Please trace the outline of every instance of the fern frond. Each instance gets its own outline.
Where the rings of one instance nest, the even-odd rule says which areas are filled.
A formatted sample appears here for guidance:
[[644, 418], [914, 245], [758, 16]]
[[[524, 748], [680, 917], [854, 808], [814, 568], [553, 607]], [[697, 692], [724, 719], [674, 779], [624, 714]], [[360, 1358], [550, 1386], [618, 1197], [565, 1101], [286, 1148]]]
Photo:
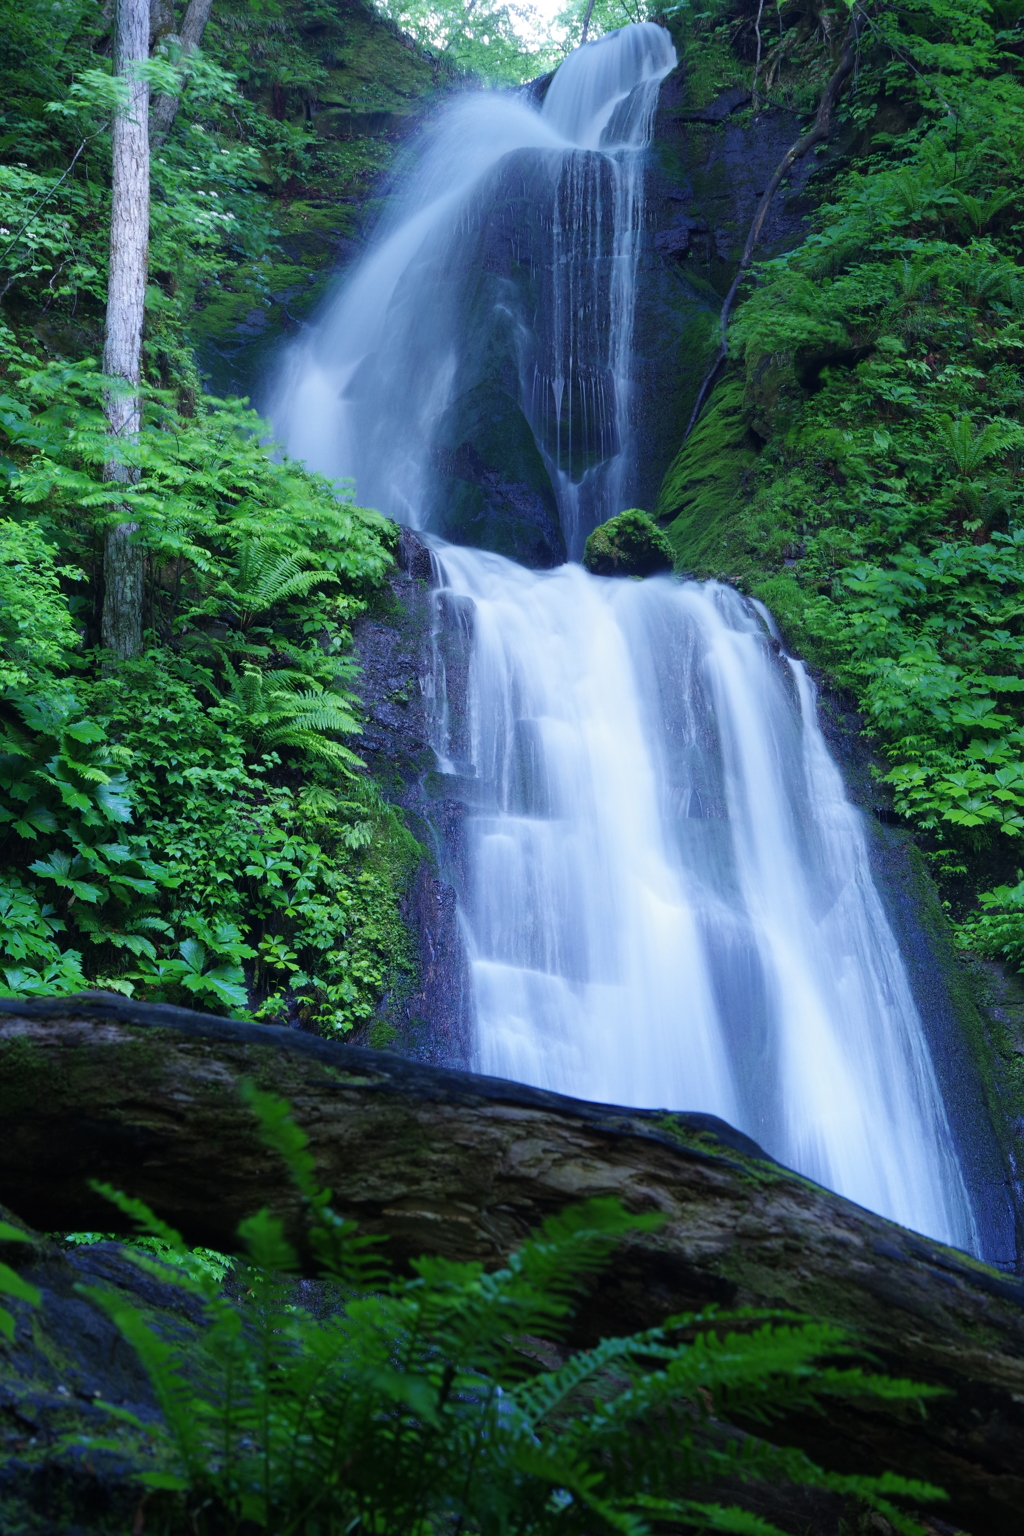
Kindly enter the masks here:
[[525, 1421], [532, 1429], [590, 1379], [616, 1362], [631, 1360], [641, 1351], [651, 1358], [661, 1335], [661, 1329], [649, 1335], [606, 1339], [593, 1349], [576, 1354], [559, 1370], [534, 1377], [513, 1389], [512, 1396]]
[[736, 1506], [724, 1506], [685, 1500], [657, 1499], [640, 1495], [635, 1501], [636, 1506], [660, 1521], [698, 1528], [703, 1531], [720, 1531], [732, 1533], [736, 1536], [787, 1536], [781, 1529], [759, 1516]]
[[212, 1417], [212, 1409], [196, 1398], [195, 1390], [184, 1371], [180, 1347], [162, 1336], [148, 1323], [142, 1313], [119, 1297], [101, 1288], [82, 1285], [76, 1288], [107, 1314], [126, 1340], [132, 1345], [147, 1371], [179, 1459], [180, 1470], [190, 1482], [202, 1479], [207, 1463], [207, 1438], [204, 1432]]

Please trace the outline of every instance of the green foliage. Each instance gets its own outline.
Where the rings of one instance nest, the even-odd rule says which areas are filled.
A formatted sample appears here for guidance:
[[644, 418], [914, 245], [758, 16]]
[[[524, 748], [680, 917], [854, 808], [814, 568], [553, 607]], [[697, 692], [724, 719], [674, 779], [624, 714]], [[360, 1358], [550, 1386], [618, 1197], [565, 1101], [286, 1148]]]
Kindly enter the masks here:
[[957, 938], [964, 948], [986, 956], [1005, 960], [1018, 970], [1024, 969], [1024, 881], [1018, 869], [1018, 883], [1014, 886], [1000, 886], [979, 896], [980, 913], [973, 914], [957, 928]]
[[[469, 6], [461, 0], [376, 0], [381, 12], [453, 69], [499, 83], [516, 84], [535, 79], [554, 69], [581, 42], [584, 19], [589, 15], [588, 38], [592, 40], [614, 29], [666, 15], [666, 8], [647, 0], [568, 0], [554, 16], [547, 16], [525, 0], [476, 0]], [[673, 6], [667, 14], [684, 11], [686, 6]]]
[[11, 994], [34, 995], [74, 990], [83, 984], [81, 949], [60, 942], [70, 923], [78, 940], [155, 959], [150, 933], [166, 927], [155, 914], [155, 897], [165, 872], [152, 862], [146, 841], [130, 836], [125, 825], [131, 820], [127, 781], [103, 726], [83, 713], [72, 693], [31, 696], [9, 689], [0, 722], [0, 824], [5, 834], [5, 851], [12, 862], [0, 887], [0, 962]]
[[[842, 109], [870, 153], [834, 179], [813, 232], [793, 250], [765, 264], [730, 328], [735, 370], [720, 397], [741, 414], [725, 454], [732, 468], [703, 494], [717, 521], [697, 517], [696, 433], [666, 483], [661, 511], [677, 516], [669, 532], [681, 564], [709, 573], [739, 576], [773, 607], [793, 642], [852, 692], [885, 758], [896, 808], [915, 826], [963, 916], [975, 892], [1005, 878], [1019, 860], [1016, 841], [1024, 831], [1024, 615], [1020, 598], [1024, 566], [1024, 416], [1024, 269], [1020, 264], [1021, 143], [1024, 109], [1017, 21], [1008, 29], [983, 6], [921, 0], [911, 8], [871, 11], [854, 88]], [[1003, 884], [961, 928], [962, 940], [1013, 958], [1014, 904]], [[894, 134], [873, 133], [880, 94]]]
[[480, 0], [471, 8], [455, 0], [378, 0], [380, 11], [422, 46], [444, 59], [452, 68], [506, 83], [516, 84], [543, 74], [558, 58], [549, 42], [545, 49], [544, 25], [533, 5], [506, 0]]
[[80, 574], [74, 567], [58, 566], [58, 552], [35, 523], [20, 525], [10, 519], [0, 520], [0, 690], [47, 689], [55, 676], [68, 670], [71, 658], [80, 641], [60, 581], [80, 579]]
[[[905, 1413], [937, 1390], [867, 1373], [849, 1359], [856, 1352], [841, 1328], [757, 1313], [683, 1315], [635, 1336], [607, 1339], [588, 1351], [568, 1351], [562, 1342], [581, 1289], [606, 1265], [623, 1234], [660, 1225], [661, 1216], [633, 1217], [612, 1199], [593, 1199], [543, 1223], [498, 1271], [430, 1256], [414, 1261], [409, 1277], [390, 1276], [370, 1242], [332, 1210], [330, 1191], [318, 1187], [307, 1142], [282, 1101], [250, 1088], [247, 1095], [269, 1145], [285, 1160], [306, 1207], [309, 1243], [328, 1280], [317, 1317], [296, 1303], [286, 1275], [297, 1259], [279, 1221], [264, 1210], [239, 1227], [249, 1262], [236, 1268], [229, 1292], [211, 1267], [195, 1263], [181, 1239], [139, 1202], [105, 1189], [118, 1207], [177, 1260], [174, 1279], [204, 1305], [205, 1325], [187, 1353], [117, 1291], [89, 1290], [136, 1349], [154, 1384], [164, 1424], [143, 1426], [153, 1438], [153, 1463], [141, 1481], [186, 1508], [192, 1530], [302, 1532], [466, 1529], [484, 1532], [612, 1531], [639, 1536], [663, 1525], [778, 1536], [776, 1527], [740, 1507], [709, 1503], [698, 1490], [725, 1482], [741, 1501], [745, 1483], [783, 1480], [838, 1493], [877, 1511], [906, 1536], [923, 1529], [892, 1500], [936, 1498], [939, 1490], [889, 1474], [876, 1478], [829, 1472], [770, 1438], [773, 1420], [831, 1397]], [[168, 1265], [135, 1248], [134, 1261], [167, 1280]]]
[[[23, 1302], [32, 1307], [39, 1306], [40, 1294], [37, 1288], [26, 1281], [6, 1263], [0, 1262], [0, 1294]], [[0, 1220], [0, 1245], [12, 1243], [28, 1243], [32, 1240], [29, 1235], [5, 1221]], [[10, 1341], [14, 1336], [14, 1318], [6, 1308], [0, 1306], [0, 1334]]]

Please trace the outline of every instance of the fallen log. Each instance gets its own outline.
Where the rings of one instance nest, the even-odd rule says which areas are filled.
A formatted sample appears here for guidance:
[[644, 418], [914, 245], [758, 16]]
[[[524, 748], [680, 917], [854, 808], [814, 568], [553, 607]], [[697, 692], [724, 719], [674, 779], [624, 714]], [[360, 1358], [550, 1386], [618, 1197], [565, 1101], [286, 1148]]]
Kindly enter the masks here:
[[105, 1179], [148, 1202], [192, 1242], [232, 1252], [237, 1222], [265, 1203], [300, 1237], [301, 1207], [280, 1163], [265, 1148], [238, 1086], [243, 1077], [288, 1097], [338, 1209], [386, 1238], [397, 1262], [424, 1250], [496, 1264], [543, 1216], [583, 1197], [613, 1193], [634, 1211], [660, 1210], [668, 1219], [660, 1231], [631, 1236], [585, 1299], [576, 1323], [579, 1341], [650, 1325], [671, 1312], [717, 1304], [791, 1309], [848, 1325], [887, 1371], [951, 1389], [921, 1417], [842, 1407], [791, 1427], [802, 1444], [836, 1468], [890, 1468], [939, 1483], [952, 1497], [942, 1516], [981, 1536], [1017, 1536], [1024, 1507], [1024, 1282], [892, 1224], [774, 1163], [751, 1141], [712, 1116], [641, 1111], [585, 1103], [500, 1080], [449, 1071], [276, 1028], [245, 1024], [94, 992], [72, 998], [0, 1002], [0, 1200], [39, 1230], [119, 1230], [117, 1213], [89, 1190], [89, 1178]]

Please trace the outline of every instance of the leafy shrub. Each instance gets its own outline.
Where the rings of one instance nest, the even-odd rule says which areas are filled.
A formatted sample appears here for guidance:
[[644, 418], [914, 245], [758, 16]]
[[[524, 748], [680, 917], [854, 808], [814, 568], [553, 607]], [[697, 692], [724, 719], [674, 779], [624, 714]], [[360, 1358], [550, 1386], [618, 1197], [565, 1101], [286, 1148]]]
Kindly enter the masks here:
[[45, 690], [52, 685], [52, 676], [67, 670], [70, 658], [80, 642], [60, 580], [78, 578], [78, 571], [57, 565], [57, 552], [34, 523], [20, 524], [6, 518], [0, 521], [0, 692], [36, 687]]
[[[561, 1342], [580, 1289], [606, 1264], [623, 1233], [658, 1226], [660, 1216], [630, 1217], [614, 1199], [595, 1199], [548, 1220], [494, 1273], [477, 1264], [423, 1256], [407, 1278], [389, 1275], [372, 1244], [330, 1209], [330, 1192], [317, 1187], [307, 1142], [282, 1101], [249, 1088], [268, 1143], [285, 1158], [309, 1212], [308, 1241], [331, 1284], [317, 1317], [297, 1304], [285, 1276], [298, 1262], [276, 1218], [263, 1211], [238, 1229], [249, 1257], [226, 1291], [214, 1265], [194, 1262], [180, 1237], [139, 1203], [107, 1189], [115, 1203], [178, 1260], [176, 1270], [135, 1249], [134, 1261], [202, 1301], [206, 1321], [194, 1344], [171, 1339], [119, 1292], [89, 1290], [137, 1350], [153, 1382], [164, 1416], [163, 1426], [144, 1425], [121, 1409], [110, 1412], [153, 1437], [153, 1466], [143, 1477], [150, 1489], [177, 1491], [195, 1532], [480, 1531], [645, 1533], [662, 1525], [778, 1536], [774, 1525], [741, 1509], [709, 1501], [702, 1487], [783, 1480], [848, 1496], [878, 1511], [905, 1536], [922, 1528], [892, 1504], [893, 1496], [927, 1501], [939, 1491], [888, 1473], [878, 1478], [825, 1472], [801, 1452], [774, 1444], [766, 1430], [783, 1413], [831, 1398], [894, 1406], [919, 1404], [935, 1390], [872, 1374], [843, 1361], [854, 1352], [847, 1334], [833, 1326], [750, 1312], [686, 1314], [645, 1332], [570, 1353]], [[726, 1426], [737, 1418], [759, 1431], [740, 1435]]]
[[[360, 720], [349, 626], [384, 580], [398, 531], [336, 487], [279, 457], [247, 404], [203, 398], [191, 331], [203, 303], [238, 278], [250, 304], [267, 305], [280, 278], [273, 202], [256, 187], [319, 171], [307, 127], [276, 121], [243, 96], [239, 82], [277, 80], [279, 47], [296, 63], [278, 18], [226, 15], [211, 24], [209, 57], [194, 57], [174, 131], [153, 156], [144, 360], [145, 426], [137, 443], [111, 444], [99, 366], [109, 238], [110, 16], [91, 3], [0, 0], [0, 80], [4, 100], [0, 194], [0, 714], [0, 982], [17, 995], [45, 995], [95, 985], [152, 998], [343, 1030], [372, 1015], [384, 992], [407, 985], [413, 964], [399, 903], [418, 847], [377, 793], [348, 743]], [[147, 654], [114, 674], [98, 650], [104, 533], [128, 502], [145, 552]], [[120, 452], [140, 473], [115, 499], [103, 467]], [[159, 54], [146, 67], [158, 90], [179, 84], [174, 60]], [[254, 26], [261, 40], [255, 50], [238, 39]]]
[[958, 926], [957, 937], [961, 945], [982, 955], [1006, 960], [1016, 971], [1024, 970], [1024, 879], [1014, 886], [1000, 886], [979, 896], [980, 913], [974, 914]]
[[[419, 849], [384, 803], [343, 738], [360, 729], [349, 628], [391, 563], [392, 524], [339, 498], [326, 483], [275, 457], [260, 440], [258, 419], [242, 407], [208, 402], [183, 421], [157, 399], [138, 451], [145, 468], [134, 510], [149, 557], [151, 649], [113, 674], [81, 646], [60, 580], [73, 584], [95, 568], [110, 504], [101, 469], [111, 450], [99, 404], [101, 379], [89, 365], [24, 365], [18, 375], [19, 399], [8, 396], [2, 419], [19, 464], [7, 491], [17, 510], [43, 509], [35, 525], [10, 522], [0, 577], [22, 587], [6, 616], [10, 681], [3, 716], [7, 755], [0, 759], [0, 823], [7, 835], [0, 913], [0, 952], [8, 989], [26, 996], [95, 984], [149, 997], [280, 1018], [284, 1011], [323, 1028], [346, 1029], [371, 1015], [382, 994], [411, 977], [413, 959], [398, 904]], [[24, 644], [52, 616], [49, 650]], [[12, 685], [24, 680], [41, 690], [37, 704]]]

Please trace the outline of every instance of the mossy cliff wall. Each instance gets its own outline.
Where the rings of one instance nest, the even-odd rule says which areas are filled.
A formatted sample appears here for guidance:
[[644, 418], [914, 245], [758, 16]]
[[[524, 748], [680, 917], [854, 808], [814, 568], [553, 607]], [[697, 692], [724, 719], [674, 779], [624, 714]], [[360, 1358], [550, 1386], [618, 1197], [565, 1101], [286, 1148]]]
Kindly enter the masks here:
[[[739, 343], [688, 439], [682, 440], [710, 348], [682, 357], [674, 397], [651, 420], [652, 441], [663, 443], [674, 429], [675, 452], [652, 451], [652, 478], [668, 463], [653, 504], [682, 574], [725, 580], [769, 605], [792, 650], [812, 665], [822, 694], [821, 719], [855, 802], [862, 807], [878, 885], [909, 970], [957, 1140], [977, 1201], [991, 1213], [1007, 1210], [1008, 1191], [1015, 1196], [1020, 1227], [1024, 1126], [1022, 995], [1018, 980], [955, 949], [949, 914], [970, 914], [978, 890], [1012, 878], [1013, 851], [1007, 838], [960, 838], [948, 828], [916, 830], [894, 810], [882, 753], [893, 741], [878, 731], [869, 740], [853, 693], [843, 693], [835, 678], [852, 676], [852, 630], [836, 621], [845, 572], [858, 557], [889, 571], [901, 540], [886, 533], [884, 510], [877, 516], [874, 543], [855, 543], [870, 514], [854, 508], [855, 464], [823, 446], [826, 432], [851, 443], [859, 427], [877, 452], [890, 440], [880, 429], [901, 419], [896, 391], [873, 396], [865, 370], [884, 370], [892, 347], [893, 372], [924, 367], [924, 392], [975, 365], [979, 381], [995, 366], [989, 334], [1002, 324], [975, 308], [959, 326], [941, 286], [933, 294], [933, 325], [920, 298], [913, 317], [888, 310], [885, 323], [827, 341], [825, 296], [808, 277], [803, 290], [771, 288], [771, 273], [760, 280], [774, 296], [779, 332], [764, 323], [755, 343]], [[777, 193], [779, 224], [768, 222], [757, 256], [764, 258], [800, 244], [816, 208], [843, 195], [838, 173], [909, 128], [921, 108], [879, 95], [860, 99], [860, 126], [840, 127], [828, 148]], [[704, 280], [720, 296], [736, 271], [737, 247], [711, 239], [711, 221], [702, 208], [682, 211], [677, 242], [688, 265], [696, 247], [705, 262]], [[913, 502], [925, 500], [901, 450], [892, 452], [888, 469], [866, 461], [858, 483], [877, 487], [863, 499], [913, 523]], [[972, 235], [937, 215], [914, 226], [913, 235], [943, 240], [951, 261]], [[939, 537], [970, 542], [955, 520], [927, 522], [920, 514], [909, 542], [930, 551]], [[692, 184], [714, 209], [722, 192], [708, 181], [725, 150], [710, 142]], [[916, 382], [899, 397], [919, 422], [944, 406], [932, 398], [913, 399]], [[872, 263], [873, 237], [865, 232], [838, 262]], [[802, 303], [808, 343], [777, 340]], [[943, 463], [941, 445], [925, 430], [918, 448], [929, 469]], [[1004, 1222], [1004, 1263], [1019, 1263], [1019, 1236]], [[741, 125], [748, 110], [738, 100], [739, 85], [720, 99], [738, 102], [724, 121]], [[701, 133], [686, 99], [676, 114], [690, 134]], [[708, 293], [708, 318], [691, 321], [696, 337], [709, 334], [715, 305]], [[778, 150], [796, 138], [801, 120], [794, 116]], [[890, 167], [876, 161], [873, 173], [881, 186]], [[971, 355], [976, 342], [990, 346], [983, 359]], [[723, 258], [717, 272], [709, 253], [714, 244]], [[826, 261], [818, 271], [823, 283], [834, 275]], [[741, 150], [733, 172], [744, 186]], [[813, 428], [819, 432], [816, 451], [807, 448]], [[665, 248], [670, 233], [663, 229], [654, 236]], [[941, 160], [941, 135], [929, 148]], [[835, 559], [821, 559], [830, 538]], [[972, 541], [983, 544], [988, 525]]]
[[325, 294], [335, 273], [353, 260], [389, 194], [387, 176], [397, 151], [426, 111], [455, 83], [451, 72], [378, 15], [366, 0], [284, 0], [276, 14], [229, 1], [214, 8], [204, 41], [205, 52], [231, 70], [264, 119], [261, 191], [274, 205], [277, 243], [254, 262], [240, 262], [233, 279], [216, 291], [201, 294], [193, 326], [203, 368], [213, 392], [252, 394], [281, 339], [295, 333]]

